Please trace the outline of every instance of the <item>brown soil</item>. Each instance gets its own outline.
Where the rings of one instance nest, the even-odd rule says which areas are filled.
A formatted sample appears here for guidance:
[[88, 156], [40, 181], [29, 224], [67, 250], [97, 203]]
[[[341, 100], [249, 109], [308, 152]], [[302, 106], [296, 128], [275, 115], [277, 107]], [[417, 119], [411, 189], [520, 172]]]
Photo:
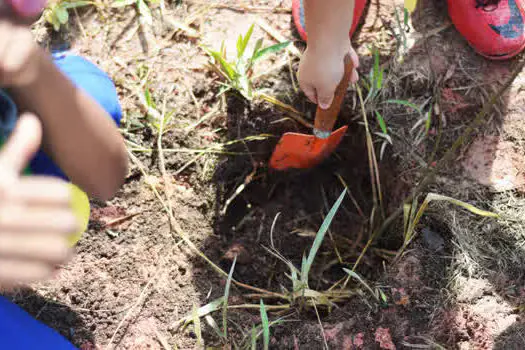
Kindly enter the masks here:
[[[248, 104], [236, 95], [218, 97], [216, 78], [202, 67], [208, 61], [196, 39], [170, 27], [167, 20], [182, 21], [200, 12], [191, 26], [202, 33], [201, 43], [217, 47], [224, 38], [231, 52], [238, 34], [244, 33], [255, 20], [262, 18], [285, 37], [295, 38], [289, 13], [267, 10], [275, 6], [290, 8], [291, 1], [250, 1], [246, 12], [237, 1], [220, 1], [219, 8], [207, 8], [204, 3], [183, 1], [181, 5], [166, 3], [165, 24], [156, 9], [152, 28], [139, 25], [133, 8], [80, 11], [80, 17], [73, 16], [66, 37], [74, 40], [73, 49], [87, 56], [111, 74], [118, 87], [125, 113], [124, 136], [138, 148], [156, 149], [158, 134], [148, 123], [137, 94], [150, 90], [159, 110], [166, 100], [166, 110], [175, 113], [169, 130], [162, 136], [167, 177], [160, 172], [158, 151], [133, 153], [137, 156], [122, 191], [109, 203], [93, 203], [92, 221], [71, 263], [61, 269], [54, 280], [11, 294], [17, 303], [84, 349], [116, 347], [126, 349], [197, 348], [197, 336], [191, 326], [181, 330], [176, 322], [224, 293], [225, 281], [171, 231], [167, 216], [151, 189], [156, 188], [164, 198], [169, 195], [175, 218], [182, 229], [207, 257], [228, 272], [237, 253], [234, 279], [253, 286], [277, 292], [291, 288], [287, 267], [264, 249], [272, 244], [298, 268], [326, 214], [343, 189], [338, 174], [347, 184], [360, 209], [346, 198], [315, 261], [309, 287], [323, 291], [345, 275], [341, 267], [352, 267], [368, 239], [366, 228], [373, 203], [363, 127], [359, 124], [360, 110], [353, 90], [347, 99], [338, 123], [351, 125], [337, 152], [315, 169], [282, 173], [268, 171], [266, 163], [279, 136], [286, 131], [309, 132], [271, 104], [255, 101]], [[453, 231], [434, 210], [420, 224], [431, 232], [417, 238], [406, 254], [393, 264], [392, 256], [402, 244], [402, 225], [395, 225], [369, 250], [358, 269], [359, 275], [386, 294], [388, 303], [377, 302], [366, 289], [330, 312], [321, 308], [322, 331], [315, 311], [292, 308], [285, 314], [270, 313], [270, 318], [285, 317], [284, 324], [272, 328], [271, 349], [323, 349], [325, 339], [331, 349], [397, 349], [427, 346], [431, 340], [450, 348], [512, 348], [524, 329], [514, 311], [520, 300], [502, 292], [504, 288], [521, 283], [521, 278], [498, 283], [492, 277], [476, 298], [462, 295], [475, 287], [449, 291], [455, 277]], [[375, 43], [392, 79], [384, 97], [409, 100], [419, 104], [440, 93], [443, 135], [436, 154], [440, 157], [497, 85], [510, 73], [513, 63], [490, 63], [476, 55], [447, 21], [445, 1], [420, 1], [421, 8], [413, 17], [414, 27], [409, 38], [416, 43], [408, 52], [402, 65], [388, 64], [396, 43], [388, 28], [396, 28], [393, 5], [403, 1], [372, 1], [355, 41], [362, 56], [361, 75], [366, 75], [374, 62], [366, 45]], [[431, 131], [420, 146], [414, 146], [415, 135], [409, 131], [419, 117], [401, 105], [382, 110], [388, 125], [398, 134], [380, 164], [386, 215], [397, 208], [424, 171], [438, 139]], [[524, 145], [519, 103], [525, 95], [519, 89], [503, 96], [487, 130], [502, 131], [502, 138]], [[311, 118], [316, 108], [293, 90], [287, 65], [257, 84]], [[447, 167], [433, 190], [465, 200], [477, 200], [473, 190], [458, 190], [463, 179], [459, 161]], [[236, 342], [261, 322], [258, 309], [229, 311], [229, 333]], [[273, 134], [269, 140], [238, 142], [225, 148], [231, 155], [207, 153], [196, 158], [195, 150], [260, 134]], [[210, 346], [227, 348], [202, 318], [204, 341]], [[258, 299], [246, 297], [244, 291], [233, 287], [230, 304], [258, 304]], [[194, 128], [187, 128], [215, 108], [217, 112]], [[263, 72], [279, 60], [274, 57], [257, 67]], [[253, 36], [270, 39], [257, 25]], [[334, 253], [334, 245], [344, 259], [341, 265]], [[46, 30], [41, 39], [54, 45]], [[516, 127], [507, 127], [503, 117], [515, 122]], [[297, 68], [298, 59], [292, 59], [293, 70]], [[422, 33], [431, 33], [426, 44]], [[435, 118], [431, 130], [439, 129]], [[497, 308], [503, 301], [510, 306]], [[233, 195], [244, 184], [243, 192]]]

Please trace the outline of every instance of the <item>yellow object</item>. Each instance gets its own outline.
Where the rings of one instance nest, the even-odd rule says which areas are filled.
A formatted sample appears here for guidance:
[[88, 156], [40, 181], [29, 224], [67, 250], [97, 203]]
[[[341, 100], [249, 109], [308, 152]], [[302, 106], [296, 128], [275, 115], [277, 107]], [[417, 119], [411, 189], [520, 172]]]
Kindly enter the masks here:
[[417, 4], [417, 0], [404, 0], [404, 6], [407, 10], [408, 12], [412, 13], [415, 9]]
[[81, 230], [70, 237], [70, 243], [72, 247], [79, 241], [83, 234], [87, 229], [89, 221], [90, 213], [90, 204], [88, 196], [78, 187], [70, 182], [71, 194], [71, 203], [73, 211], [80, 221]]

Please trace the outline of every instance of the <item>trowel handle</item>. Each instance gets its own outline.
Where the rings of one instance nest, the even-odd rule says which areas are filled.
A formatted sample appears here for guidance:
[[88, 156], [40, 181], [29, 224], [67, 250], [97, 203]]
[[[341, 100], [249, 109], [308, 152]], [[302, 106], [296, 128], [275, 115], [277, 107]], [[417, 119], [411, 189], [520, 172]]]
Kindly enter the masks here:
[[344, 61], [345, 71], [342, 79], [335, 91], [333, 101], [331, 105], [328, 109], [324, 110], [318, 106], [316, 112], [314, 124], [314, 134], [319, 133], [319, 134], [328, 133], [327, 137], [332, 130], [336, 121], [341, 108], [342, 103], [349, 85], [353, 69], [353, 64], [350, 55], [346, 54]]

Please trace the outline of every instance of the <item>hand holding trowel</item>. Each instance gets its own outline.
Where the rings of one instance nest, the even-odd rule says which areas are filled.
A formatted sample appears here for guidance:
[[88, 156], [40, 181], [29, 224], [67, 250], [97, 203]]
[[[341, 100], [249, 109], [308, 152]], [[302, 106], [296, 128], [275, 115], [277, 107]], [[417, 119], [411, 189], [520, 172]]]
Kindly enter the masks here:
[[315, 117], [313, 135], [308, 135], [296, 133], [285, 133], [281, 138], [274, 151], [270, 160], [270, 168], [278, 170], [285, 170], [291, 168], [310, 168], [317, 165], [334, 151], [341, 141], [348, 127], [344, 126], [333, 132], [332, 131], [338, 115], [349, 84], [353, 68], [352, 60], [348, 54], [344, 61], [345, 69], [343, 78], [335, 90], [334, 97], [332, 104], [328, 109], [324, 110], [318, 106]]

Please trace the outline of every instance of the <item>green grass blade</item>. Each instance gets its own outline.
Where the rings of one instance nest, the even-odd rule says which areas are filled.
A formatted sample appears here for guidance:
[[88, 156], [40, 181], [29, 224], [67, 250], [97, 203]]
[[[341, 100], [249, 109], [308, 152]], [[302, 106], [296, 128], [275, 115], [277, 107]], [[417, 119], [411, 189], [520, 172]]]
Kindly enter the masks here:
[[302, 266], [302, 271], [307, 277], [301, 276], [303, 280], [303, 278], [307, 278], [312, 265], [318, 251], [322, 243], [326, 233], [346, 194], [346, 188], [341, 194], [335, 203], [322, 223], [321, 227], [317, 233], [314, 241], [309, 253], [307, 260], [306, 259], [304, 270]]
[[295, 292], [299, 287], [299, 281], [297, 271], [295, 268], [295, 267], [292, 266], [290, 269], [291, 269], [291, 275], [293, 292]]
[[382, 69], [379, 70], [379, 75], [377, 81], [377, 89], [378, 91], [381, 90], [383, 81], [384, 79], [384, 70]]
[[242, 47], [243, 39], [242, 35], [239, 35], [239, 36], [236, 43], [237, 54], [238, 58], [241, 58], [242, 56]]
[[254, 56], [252, 60], [254, 62], [258, 60], [271, 53], [276, 53], [284, 49], [290, 45], [292, 41], [287, 41], [285, 42], [279, 43], [265, 48], [254, 53]]
[[156, 108], [156, 106], [153, 100], [151, 94], [151, 92], [147, 87], [144, 92], [144, 98], [148, 107], [157, 109]]
[[195, 334], [197, 338], [197, 345], [200, 347], [202, 344], [202, 332], [199, 314], [198, 315], [198, 310], [195, 304], [194, 303], [192, 314], [194, 329]]
[[[304, 253], [302, 257], [301, 270], [301, 281], [306, 287], [308, 284], [308, 276], [307, 263], [307, 259], [305, 254]], [[295, 287], [294, 290], [295, 292]]]
[[243, 38], [242, 35], [239, 38], [239, 40], [237, 44], [238, 57], [239, 59], [243, 56], [250, 39], [251, 39], [252, 34], [254, 29], [254, 25], [253, 23]]
[[[216, 299], [209, 303], [201, 307], [197, 310], [197, 313], [198, 317], [203, 317], [207, 315], [220, 309], [223, 303], [224, 299], [225, 298], [221, 297], [217, 299]], [[189, 315], [180, 320], [179, 323], [186, 323], [186, 324], [193, 321], [193, 316]]]
[[388, 100], [383, 103], [397, 104], [412, 108], [413, 109], [419, 113], [421, 113], [420, 108], [414, 104], [408, 101], [402, 100]]
[[382, 302], [386, 305], [388, 304], [388, 299], [385, 293], [380, 289], [378, 289]]
[[257, 335], [257, 331], [255, 327], [253, 325], [251, 332], [251, 348], [252, 350], [256, 350], [257, 346], [257, 340], [258, 336]]
[[385, 121], [381, 114], [376, 110], [375, 112], [376, 116], [377, 119], [380, 127], [382, 131], [385, 135], [388, 135], [388, 133]]
[[250, 60], [252, 62], [253, 62], [255, 55], [258, 53], [262, 46], [263, 42], [263, 40], [265, 39], [261, 38], [257, 40], [254, 48], [252, 56]]
[[269, 348], [270, 333], [270, 329], [268, 317], [263, 300], [261, 298], [260, 303], [260, 313], [262, 326], [263, 334], [263, 346], [264, 350], [268, 350]]
[[426, 133], [428, 133], [430, 129], [432, 120], [431, 115], [430, 109], [426, 114], [427, 114], [426, 118], [425, 129]]
[[346, 268], [343, 268], [344, 271], [350, 276], [354, 278], [360, 283], [367, 289], [368, 289], [374, 298], [379, 301], [378, 295], [374, 291], [357, 273], [353, 271]]
[[220, 53], [216, 51], [208, 50], [208, 53], [214, 58], [217, 63], [219, 63], [222, 69], [226, 74], [229, 80], [231, 81], [235, 79], [236, 73], [234, 69], [223, 57]]
[[225, 287], [224, 298], [223, 308], [222, 312], [223, 330], [224, 337], [227, 337], [228, 333], [227, 326], [227, 313], [228, 307], [229, 293], [230, 291], [233, 274], [236, 263], [237, 256], [235, 256], [234, 260], [231, 267]]

